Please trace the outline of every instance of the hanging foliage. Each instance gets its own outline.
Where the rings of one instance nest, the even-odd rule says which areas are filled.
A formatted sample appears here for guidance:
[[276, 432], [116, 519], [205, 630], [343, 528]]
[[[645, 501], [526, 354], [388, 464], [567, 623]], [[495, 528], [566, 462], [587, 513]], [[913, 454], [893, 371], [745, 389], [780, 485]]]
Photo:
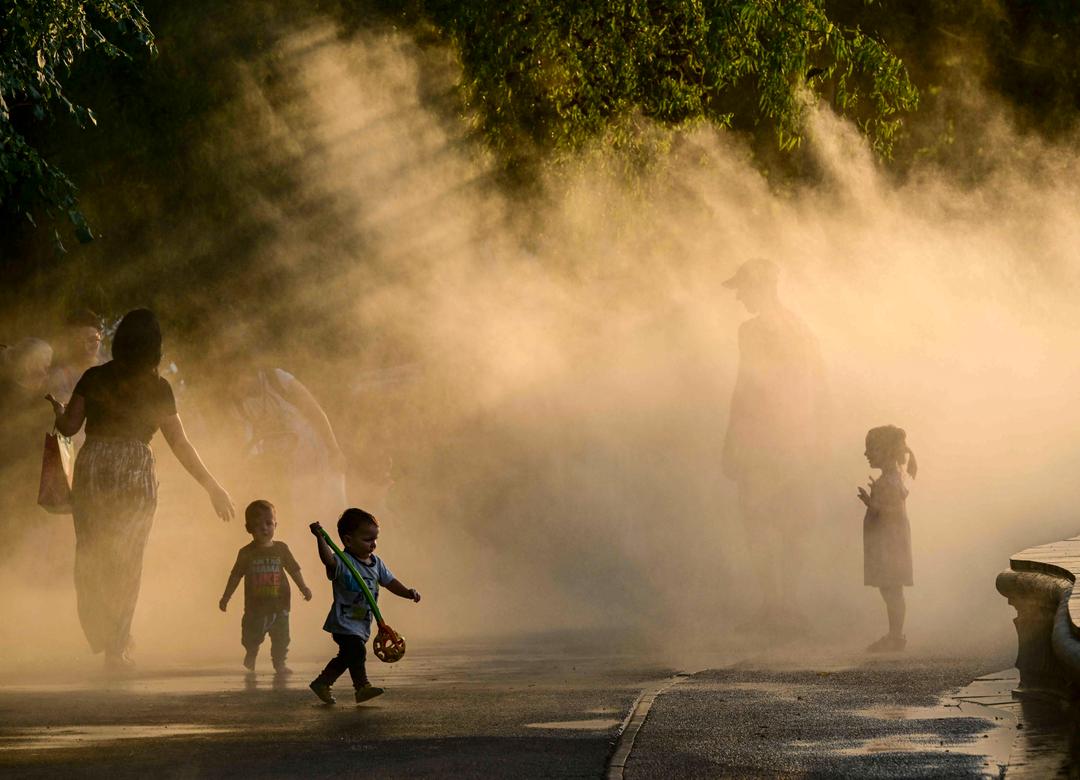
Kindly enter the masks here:
[[[76, 237], [83, 243], [92, 239], [91, 231], [77, 205], [75, 186], [65, 173], [44, 157], [38, 147], [27, 138], [32, 129], [53, 120], [60, 113], [82, 128], [97, 123], [93, 110], [70, 97], [65, 86], [73, 68], [87, 52], [94, 51], [112, 59], [130, 56], [122, 46], [154, 53], [154, 37], [140, 4], [132, 0], [7, 0], [0, 8], [0, 206], [33, 222], [33, 213], [43, 207], [51, 217], [63, 213], [74, 227]], [[54, 229], [56, 244], [62, 248], [60, 232]]]
[[879, 40], [853, 25], [835, 23], [820, 0], [585, 0], [575, 3], [552, 3], [545, 0], [427, 0], [417, 3], [389, 3], [425, 16], [449, 34], [461, 52], [468, 100], [495, 147], [513, 156], [530, 147], [543, 151], [575, 148], [604, 132], [615, 142], [634, 143], [634, 119], [640, 115], [673, 126], [701, 120], [722, 126], [770, 124], [781, 149], [791, 149], [801, 141], [807, 95], [827, 95], [839, 111], [857, 120], [878, 152], [888, 156], [903, 113], [917, 108], [918, 94], [901, 61]]

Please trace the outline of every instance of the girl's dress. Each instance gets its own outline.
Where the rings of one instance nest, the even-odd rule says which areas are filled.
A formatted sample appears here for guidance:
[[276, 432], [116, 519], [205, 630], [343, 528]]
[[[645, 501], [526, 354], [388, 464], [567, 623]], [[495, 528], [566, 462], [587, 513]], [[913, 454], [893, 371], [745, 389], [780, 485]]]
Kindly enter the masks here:
[[898, 470], [883, 474], [881, 478], [871, 483], [870, 502], [864, 518], [864, 584], [871, 587], [913, 586], [913, 575], [910, 526], [905, 503], [908, 492]]

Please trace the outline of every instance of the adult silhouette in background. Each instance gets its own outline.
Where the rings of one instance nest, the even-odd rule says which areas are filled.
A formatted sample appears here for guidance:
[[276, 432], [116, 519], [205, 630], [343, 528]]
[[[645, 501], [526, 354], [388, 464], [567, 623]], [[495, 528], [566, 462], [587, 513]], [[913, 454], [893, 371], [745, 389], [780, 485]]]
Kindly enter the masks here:
[[283, 517], [287, 523], [312, 518], [338, 516], [348, 507], [345, 478], [345, 459], [329, 418], [317, 399], [299, 379], [281, 368], [262, 368], [242, 374], [232, 385], [234, 406], [244, 424], [247, 454], [256, 480], [270, 483], [258, 490], [258, 495], [267, 495], [284, 507]]
[[20, 542], [31, 538], [36, 523], [45, 523], [48, 519], [37, 504], [44, 435], [51, 429], [52, 420], [41, 400], [45, 393], [52, 350], [46, 342], [35, 338], [25, 338], [0, 351], [0, 560], [6, 564], [18, 551]]
[[779, 270], [774, 262], [759, 258], [746, 261], [723, 286], [735, 290], [737, 298], [753, 316], [739, 327], [739, 369], [733, 394], [723, 454], [723, 473], [737, 484], [739, 505], [762, 594], [761, 626], [765, 628], [782, 624], [800, 628], [804, 621], [797, 603], [798, 585], [806, 537], [813, 527], [816, 513], [815, 465], [820, 464], [823, 451], [825, 416], [825, 387], [823, 366], [815, 338], [805, 324], [781, 303], [778, 293]]
[[[49, 372], [48, 388], [51, 395], [64, 404], [68, 403], [76, 384], [86, 370], [102, 363], [102, 327], [100, 317], [88, 309], [70, 311], [65, 319], [63, 328], [57, 340], [57, 351]], [[71, 439], [77, 452], [82, 445], [85, 437], [81, 432]]]
[[85, 309], [69, 312], [65, 319], [60, 338], [56, 341], [57, 351], [49, 372], [49, 392], [60, 401], [65, 404], [69, 401], [76, 384], [86, 370], [101, 363], [102, 328], [100, 318], [94, 313]]
[[112, 345], [113, 361], [89, 369], [80, 377], [66, 406], [51, 396], [58, 430], [69, 437], [86, 425], [86, 440], [76, 459], [73, 482], [73, 511], [76, 540], [75, 579], [79, 617], [92, 651], [105, 653], [106, 668], [121, 669], [132, 665], [130, 627], [140, 588], [143, 555], [158, 500], [153, 454], [148, 443], [159, 428], [179, 462], [206, 489], [217, 515], [229, 521], [235, 512], [229, 495], [211, 475], [185, 433], [169, 382], [157, 374], [162, 354], [161, 330], [156, 316], [145, 308], [128, 312], [118, 326]]

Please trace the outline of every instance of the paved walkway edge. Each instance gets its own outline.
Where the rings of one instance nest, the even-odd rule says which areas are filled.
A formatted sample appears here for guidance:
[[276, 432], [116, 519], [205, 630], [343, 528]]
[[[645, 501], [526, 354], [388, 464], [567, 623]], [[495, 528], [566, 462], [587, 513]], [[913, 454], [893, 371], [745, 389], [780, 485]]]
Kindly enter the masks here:
[[645, 689], [635, 701], [620, 728], [619, 736], [607, 769], [606, 776], [607, 780], [623, 780], [624, 771], [638, 733], [643, 725], [656, 698], [673, 686], [689, 678], [689, 674], [680, 673], [664, 681], [652, 689]]

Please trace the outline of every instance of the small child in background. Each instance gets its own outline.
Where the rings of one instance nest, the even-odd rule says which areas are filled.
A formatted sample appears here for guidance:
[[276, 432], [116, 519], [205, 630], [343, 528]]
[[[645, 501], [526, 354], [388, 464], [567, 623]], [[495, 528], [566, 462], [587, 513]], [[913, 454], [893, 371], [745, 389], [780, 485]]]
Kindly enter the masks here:
[[874, 428], [867, 433], [865, 455], [872, 468], [881, 469], [881, 478], [869, 480], [870, 493], [860, 486], [857, 497], [868, 507], [864, 518], [864, 585], [879, 588], [886, 606], [890, 632], [866, 648], [870, 652], [902, 651], [907, 645], [903, 631], [906, 609], [902, 587], [913, 585], [913, 574], [910, 526], [906, 511], [907, 494], [900, 468], [906, 462], [907, 473], [914, 478], [917, 471], [915, 456], [906, 443], [906, 434], [903, 429], [888, 425]]
[[[334, 553], [320, 534], [321, 526], [316, 522], [309, 527], [317, 539], [319, 556], [326, 567], [327, 576], [333, 583], [333, 603], [323, 628], [330, 633], [339, 650], [316, 679], [309, 684], [312, 690], [325, 704], [334, 704], [336, 700], [332, 692], [332, 685], [348, 669], [354, 686], [356, 703], [361, 703], [382, 694], [383, 689], [371, 685], [366, 674], [366, 642], [370, 636], [371, 611], [362, 591], [349, 569]], [[402, 584], [374, 553], [379, 532], [378, 521], [369, 513], [359, 508], [348, 508], [337, 521], [338, 534], [344, 549], [377, 601], [380, 584], [395, 595], [418, 602], [421, 598], [419, 592]]]
[[241, 639], [246, 652], [243, 663], [247, 669], [254, 670], [258, 651], [267, 634], [270, 634], [272, 663], [276, 673], [283, 675], [292, 674], [286, 663], [290, 635], [289, 631], [290, 589], [285, 573], [292, 577], [305, 600], [311, 600], [312, 593], [303, 580], [299, 565], [285, 543], [273, 540], [277, 525], [275, 507], [267, 500], [254, 500], [245, 509], [245, 528], [253, 536], [253, 541], [240, 549], [219, 604], [221, 611], [226, 611], [228, 602], [241, 580], [245, 582]]

